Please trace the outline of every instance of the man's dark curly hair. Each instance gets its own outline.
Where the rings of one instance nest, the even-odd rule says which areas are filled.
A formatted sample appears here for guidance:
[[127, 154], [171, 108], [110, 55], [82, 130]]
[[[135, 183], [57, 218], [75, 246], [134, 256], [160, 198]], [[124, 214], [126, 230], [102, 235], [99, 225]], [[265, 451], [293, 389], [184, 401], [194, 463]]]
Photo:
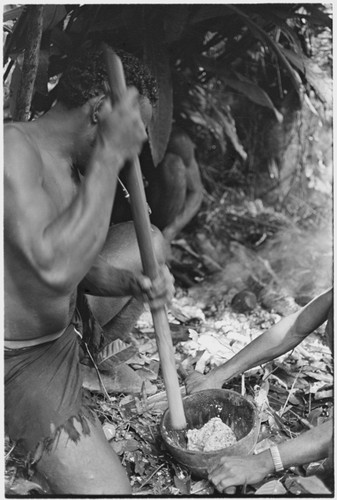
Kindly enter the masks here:
[[[101, 47], [88, 47], [84, 46], [68, 63], [59, 81], [57, 92], [57, 99], [70, 109], [81, 106], [91, 98], [106, 92], [106, 85], [108, 80], [105, 61], [103, 51]], [[137, 57], [119, 49], [114, 51], [121, 59], [123, 65], [125, 76], [127, 86], [132, 86], [136, 87], [140, 95], [148, 98], [152, 104], [156, 103], [158, 90], [156, 82], [150, 71]]]

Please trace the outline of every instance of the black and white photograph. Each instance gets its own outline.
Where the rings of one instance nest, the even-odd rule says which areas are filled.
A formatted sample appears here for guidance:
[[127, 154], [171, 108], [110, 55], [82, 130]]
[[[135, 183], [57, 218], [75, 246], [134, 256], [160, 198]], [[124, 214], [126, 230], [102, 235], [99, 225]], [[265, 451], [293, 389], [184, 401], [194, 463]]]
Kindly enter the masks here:
[[333, 23], [333, 3], [233, 2], [208, 3], [108, 2], [3, 4], [3, 284], [4, 376], [3, 403], [4, 466], [3, 493], [4, 498], [77, 498], [184, 497], [334, 497], [334, 324]]

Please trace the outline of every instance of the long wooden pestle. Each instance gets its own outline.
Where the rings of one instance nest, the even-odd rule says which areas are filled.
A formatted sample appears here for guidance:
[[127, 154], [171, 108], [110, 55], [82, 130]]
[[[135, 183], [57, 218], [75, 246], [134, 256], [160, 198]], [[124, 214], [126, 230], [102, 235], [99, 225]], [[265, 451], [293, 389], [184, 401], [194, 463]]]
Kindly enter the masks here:
[[[155, 310], [151, 310], [160, 360], [167, 396], [172, 427], [177, 430], [185, 429], [186, 421], [175, 363], [173, 345], [168, 321], [166, 307]], [[139, 160], [136, 156], [127, 167], [127, 185], [130, 195], [131, 209], [144, 272], [152, 280], [157, 277], [158, 267], [154, 250], [151, 232], [151, 227]], [[126, 89], [123, 67], [120, 59], [109, 46], [104, 44], [104, 52], [110, 89], [112, 96], [115, 101], [122, 97]]]

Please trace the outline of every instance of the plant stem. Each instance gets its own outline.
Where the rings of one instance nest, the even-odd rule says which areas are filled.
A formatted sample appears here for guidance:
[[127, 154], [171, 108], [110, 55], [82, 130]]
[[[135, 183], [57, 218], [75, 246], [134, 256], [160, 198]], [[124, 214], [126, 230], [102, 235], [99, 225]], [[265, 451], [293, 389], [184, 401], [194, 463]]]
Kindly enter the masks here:
[[43, 5], [30, 5], [28, 8], [28, 14], [27, 25], [29, 28], [27, 31], [27, 42], [25, 50], [20, 84], [17, 97], [15, 113], [13, 117], [15, 121], [28, 121], [30, 116], [30, 111], [34, 88], [35, 81], [37, 73], [39, 58], [39, 52], [42, 35], [43, 23]]

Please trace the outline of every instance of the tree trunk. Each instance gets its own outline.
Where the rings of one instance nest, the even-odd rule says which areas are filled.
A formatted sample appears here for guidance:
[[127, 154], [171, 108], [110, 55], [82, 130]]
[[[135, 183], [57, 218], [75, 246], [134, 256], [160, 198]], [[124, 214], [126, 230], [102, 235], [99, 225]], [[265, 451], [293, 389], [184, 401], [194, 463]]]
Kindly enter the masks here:
[[15, 121], [28, 121], [30, 114], [31, 103], [33, 95], [34, 85], [37, 73], [39, 58], [39, 52], [42, 34], [43, 22], [43, 5], [31, 5], [27, 7], [29, 11], [28, 13], [27, 26], [30, 28], [27, 31], [27, 39], [22, 70], [21, 80], [17, 97], [16, 108], [14, 118]]

